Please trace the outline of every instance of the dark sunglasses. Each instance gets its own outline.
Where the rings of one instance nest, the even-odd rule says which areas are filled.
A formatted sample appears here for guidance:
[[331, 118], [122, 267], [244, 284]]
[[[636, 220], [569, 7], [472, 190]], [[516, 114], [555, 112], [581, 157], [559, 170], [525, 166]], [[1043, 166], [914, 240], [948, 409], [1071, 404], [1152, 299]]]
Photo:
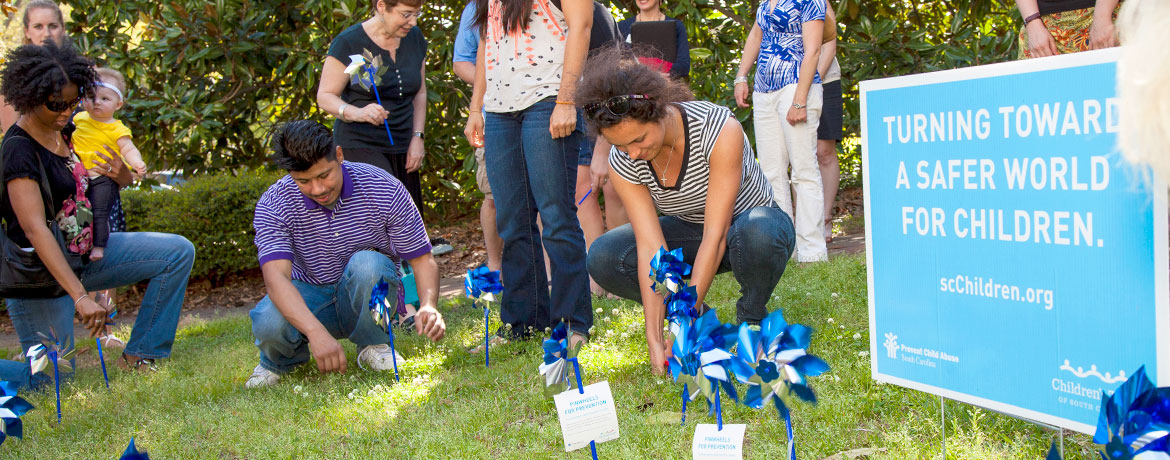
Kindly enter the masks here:
[[54, 112], [64, 112], [72, 109], [81, 101], [82, 97], [80, 95], [71, 101], [48, 100], [44, 103], [47, 110]]
[[643, 94], [630, 94], [626, 95], [614, 96], [603, 102], [584, 105], [584, 110], [594, 115], [602, 108], [608, 109], [609, 113], [615, 116], [622, 116], [628, 113], [631, 108], [631, 101], [636, 100], [653, 100], [651, 96]]

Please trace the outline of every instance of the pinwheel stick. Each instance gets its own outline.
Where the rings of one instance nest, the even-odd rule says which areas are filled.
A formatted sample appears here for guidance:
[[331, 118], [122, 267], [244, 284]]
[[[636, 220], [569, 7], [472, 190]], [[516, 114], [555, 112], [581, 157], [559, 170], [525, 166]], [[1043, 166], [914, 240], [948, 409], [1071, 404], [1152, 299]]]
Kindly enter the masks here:
[[721, 407], [720, 392], [720, 388], [718, 382], [714, 382], [715, 392], [715, 412], [717, 420], [717, 431], [721, 431], [723, 425]]
[[399, 372], [397, 362], [397, 355], [394, 340], [394, 335], [392, 331], [392, 326], [389, 324], [387, 324], [388, 335], [389, 339], [389, 344], [391, 348], [392, 354], [392, 362], [394, 366], [395, 374], [395, 378], [396, 382], [399, 382]]
[[99, 337], [94, 339], [95, 340], [100, 361], [106, 388], [109, 389], [109, 382], [107, 370], [102, 350], [101, 342], [101, 338]]
[[[583, 394], [584, 392], [580, 367], [578, 359], [575, 357], [566, 360], [572, 362], [576, 378], [579, 394]], [[598, 458], [595, 441], [590, 440], [590, 445], [592, 457], [593, 460], [597, 460]]]
[[484, 339], [484, 345], [485, 367], [490, 367], [490, 358], [489, 335], [489, 316], [490, 310], [485, 301], [484, 312], [484, 328], [485, 332]]
[[[376, 84], [373, 77], [373, 69], [368, 65], [364, 66], [367, 73], [367, 77], [370, 82], [372, 91], [374, 94], [378, 104], [381, 106], [382, 105]], [[384, 118], [383, 123], [389, 138], [390, 144], [391, 146], [395, 145], [387, 122]]]
[[60, 424], [62, 417], [60, 394], [60, 374], [57, 360], [58, 356], [56, 351], [52, 351], [49, 356], [53, 363], [54, 369], [54, 374], [56, 398], [56, 412], [58, 424]]

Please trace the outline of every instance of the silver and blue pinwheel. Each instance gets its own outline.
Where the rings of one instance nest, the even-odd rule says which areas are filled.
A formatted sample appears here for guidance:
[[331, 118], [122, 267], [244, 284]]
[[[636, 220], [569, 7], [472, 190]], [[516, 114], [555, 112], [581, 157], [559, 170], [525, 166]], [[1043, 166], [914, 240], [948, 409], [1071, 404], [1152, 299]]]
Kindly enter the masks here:
[[[72, 346], [72, 337], [67, 338], [64, 344], [58, 342], [46, 335], [38, 332], [42, 343], [30, 347], [24, 355], [30, 366], [30, 375], [45, 372], [50, 364], [53, 368], [55, 392], [56, 398], [56, 411], [58, 424], [62, 417], [60, 393], [61, 373], [73, 371], [70, 360], [77, 350]], [[55, 331], [50, 329], [53, 336], [57, 335]]]
[[733, 355], [728, 351], [734, 343], [736, 335], [734, 326], [722, 323], [713, 310], [709, 311], [695, 320], [685, 322], [676, 334], [672, 347], [673, 354], [668, 363], [674, 381], [684, 384], [683, 416], [685, 421], [686, 403], [701, 394], [706, 398], [709, 406], [709, 413], [714, 410], [720, 427], [722, 424], [720, 401], [720, 389], [726, 392], [733, 400], [738, 401], [738, 396], [728, 370], [733, 360]]
[[144, 451], [139, 451], [136, 446], [134, 438], [132, 438], [129, 444], [121, 456], [119, 460], [149, 460], [148, 454]]
[[1170, 459], [1170, 387], [1157, 388], [1150, 381], [1143, 366], [1111, 394], [1103, 395], [1098, 424], [1093, 440], [1105, 448], [1105, 452], [1099, 452], [1104, 460], [1147, 460]]
[[21, 417], [30, 410], [35, 407], [17, 395], [17, 388], [14, 383], [6, 381], [0, 381], [0, 421], [2, 421], [2, 426], [3, 432], [0, 432], [0, 445], [9, 437], [22, 438], [23, 432]]
[[[395, 380], [399, 382], [399, 374], [392, 322], [392, 319], [397, 312], [397, 308], [387, 299], [389, 288], [388, 283], [383, 279], [378, 282], [372, 290], [369, 305], [371, 316], [376, 323], [387, 332], [389, 344], [391, 351], [395, 375]], [[359, 360], [359, 367], [361, 364], [361, 360]]]
[[549, 338], [545, 339], [542, 346], [544, 352], [543, 361], [539, 368], [539, 372], [543, 379], [544, 385], [544, 392], [546, 396], [553, 396], [571, 388], [571, 381], [568, 377], [568, 361], [577, 356], [580, 348], [580, 343], [575, 347], [570, 347], [568, 327], [562, 322], [553, 329]]
[[815, 404], [817, 398], [808, 383], [808, 378], [819, 375], [829, 370], [829, 366], [823, 361], [807, 352], [811, 337], [811, 328], [797, 324], [787, 324], [780, 309], [769, 314], [761, 323], [759, 332], [745, 323], [740, 326], [737, 336], [737, 352], [731, 367], [737, 378], [749, 387], [743, 398], [743, 404], [753, 408], [763, 408], [770, 400], [786, 423], [789, 442], [789, 459], [796, 460], [790, 412], [788, 406], [790, 396], [794, 395], [799, 399]]
[[467, 272], [465, 276], [465, 292], [468, 297], [473, 299], [473, 307], [477, 301], [483, 301], [484, 326], [484, 349], [485, 367], [490, 366], [489, 330], [490, 308], [490, 303], [496, 300], [496, 295], [502, 293], [503, 289], [499, 271], [491, 271], [484, 264]]
[[651, 270], [649, 275], [652, 279], [652, 285], [656, 291], [660, 284], [670, 293], [677, 292], [683, 285], [683, 277], [691, 275], [692, 266], [685, 262], [683, 252], [681, 248], [668, 251], [661, 246], [650, 262]]

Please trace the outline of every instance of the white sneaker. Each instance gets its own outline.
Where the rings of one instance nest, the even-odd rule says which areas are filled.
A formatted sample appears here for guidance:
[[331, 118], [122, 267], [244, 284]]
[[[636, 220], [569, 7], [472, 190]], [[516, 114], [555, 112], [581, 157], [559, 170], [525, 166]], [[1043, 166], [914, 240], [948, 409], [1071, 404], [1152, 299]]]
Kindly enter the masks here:
[[379, 344], [377, 345], [369, 346], [359, 350], [358, 355], [359, 363], [364, 363], [369, 366], [372, 370], [381, 371], [393, 371], [395, 368], [394, 361], [396, 357], [399, 367], [405, 360], [396, 350], [393, 352], [388, 344]]
[[257, 365], [253, 372], [245, 384], [245, 388], [256, 388], [274, 385], [279, 381], [281, 375], [267, 369], [261, 365]]

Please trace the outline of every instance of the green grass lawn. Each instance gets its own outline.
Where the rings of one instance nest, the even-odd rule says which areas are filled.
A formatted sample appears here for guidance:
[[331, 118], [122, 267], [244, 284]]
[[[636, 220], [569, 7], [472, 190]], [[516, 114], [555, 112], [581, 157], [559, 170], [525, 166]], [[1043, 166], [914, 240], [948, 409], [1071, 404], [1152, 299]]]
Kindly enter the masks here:
[[[482, 356], [466, 354], [465, 347], [482, 339], [482, 315], [462, 301], [445, 302], [449, 336], [437, 345], [413, 335], [400, 334], [396, 344], [408, 359], [402, 366], [401, 383], [394, 383], [393, 374], [357, 370], [355, 349], [346, 341], [351, 366], [345, 375], [320, 375], [313, 366], [303, 366], [274, 387], [247, 391], [242, 385], [257, 361], [247, 316], [195, 323], [180, 330], [171, 359], [162, 362], [157, 373], [124, 373], [111, 364], [111, 389], [106, 391], [92, 350], [81, 357], [77, 379], [62, 387], [64, 421], [56, 424], [52, 391], [24, 395], [38, 408], [24, 417], [24, 439], [10, 439], [0, 446], [0, 459], [117, 458], [132, 436], [155, 459], [234, 458], [260, 459], [341, 458], [531, 459], [591, 457], [587, 449], [565, 454], [552, 398], [544, 398], [536, 368], [542, 359], [539, 341], [515, 342], [494, 350], [490, 368], [484, 369]], [[830, 373], [812, 380], [820, 405], [799, 404], [793, 412], [799, 458], [817, 459], [856, 449], [878, 449], [864, 458], [881, 459], [941, 458], [939, 397], [876, 382], [870, 379], [864, 256], [838, 256], [828, 263], [789, 267], [768, 308], [784, 308], [787, 320], [814, 326], [812, 352], [833, 366]], [[586, 383], [608, 380], [615, 396], [622, 437], [597, 446], [600, 458], [689, 458], [695, 423], [714, 423], [703, 402], [691, 403], [686, 425], [679, 425], [680, 389], [670, 378], [650, 374], [643, 337], [641, 308], [630, 301], [594, 300], [596, 327], [593, 339], [580, 353]], [[961, 403], [947, 402], [947, 459], [1042, 459], [1055, 433], [1018, 420]], [[773, 409], [753, 410], [724, 400], [724, 423], [747, 423], [746, 459], [785, 459], [787, 447], [783, 424]], [[723, 320], [732, 321], [739, 286], [728, 274], [719, 277], [708, 298]], [[1089, 436], [1066, 434], [1066, 459], [1096, 459]]]

